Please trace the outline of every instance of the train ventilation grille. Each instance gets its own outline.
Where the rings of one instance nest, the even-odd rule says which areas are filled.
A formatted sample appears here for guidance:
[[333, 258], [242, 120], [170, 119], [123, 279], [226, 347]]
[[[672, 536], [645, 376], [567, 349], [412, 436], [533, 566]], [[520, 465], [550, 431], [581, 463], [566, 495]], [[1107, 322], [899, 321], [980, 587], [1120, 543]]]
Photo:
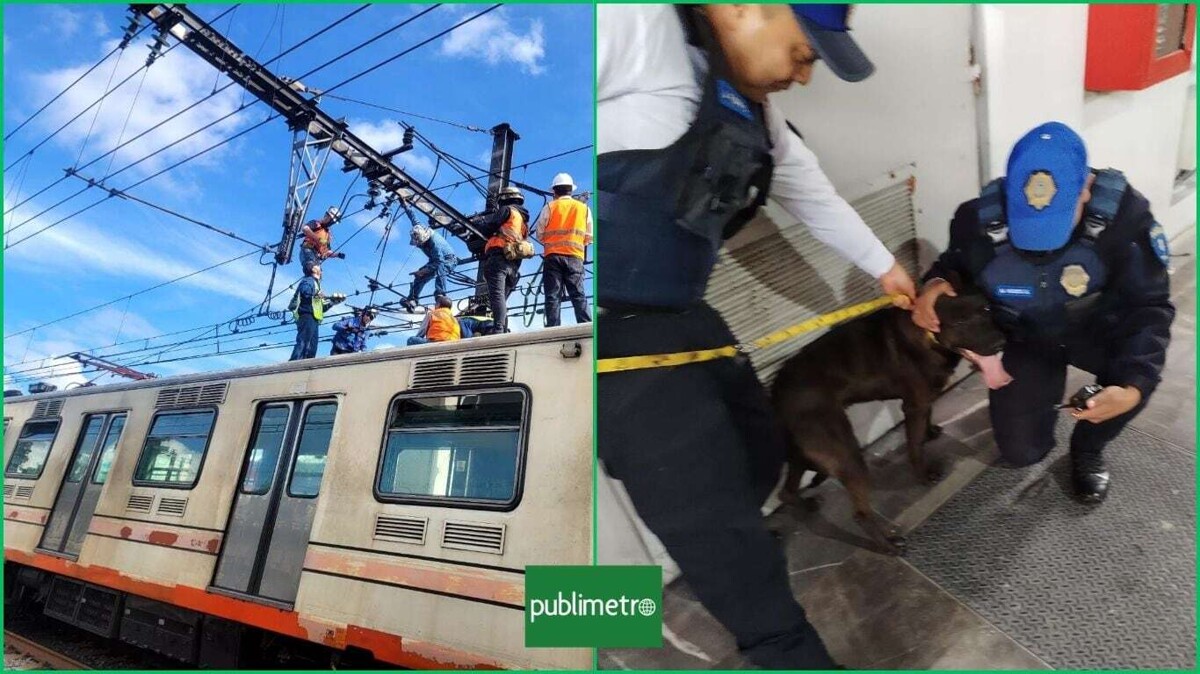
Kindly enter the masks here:
[[156, 400], [156, 409], [171, 408], [194, 407], [219, 404], [224, 402], [227, 393], [228, 383], [224, 383], [181, 387], [161, 389]]
[[60, 416], [61, 411], [64, 401], [60, 399], [58, 400], [52, 400], [37, 402], [32, 418], [53, 417]]
[[32, 497], [34, 489], [34, 485], [28, 485], [26, 486], [18, 486], [15, 490], [15, 498], [20, 499], [28, 499]]
[[14, 485], [8, 484], [9, 485], [4, 485], [3, 490], [3, 496], [7, 498], [13, 495], [14, 489]]
[[374, 538], [378, 540], [400, 542], [422, 545], [425, 543], [428, 519], [415, 517], [401, 516], [390, 516], [380, 515], [376, 518], [374, 530]]
[[183, 517], [189, 498], [174, 498], [163, 497], [159, 501], [156, 514]]
[[135, 494], [128, 497], [126, 512], [138, 512], [149, 513], [153, 504], [154, 499], [154, 495], [143, 495]]
[[466, 522], [447, 521], [444, 525], [441, 546], [447, 548], [474, 551], [502, 555], [505, 541], [505, 525], [495, 525]]
[[449, 388], [455, 386], [475, 385], [511, 382], [513, 380], [515, 355], [513, 351], [476, 354], [453, 358], [439, 358], [419, 360], [414, 363], [410, 381], [410, 389]]

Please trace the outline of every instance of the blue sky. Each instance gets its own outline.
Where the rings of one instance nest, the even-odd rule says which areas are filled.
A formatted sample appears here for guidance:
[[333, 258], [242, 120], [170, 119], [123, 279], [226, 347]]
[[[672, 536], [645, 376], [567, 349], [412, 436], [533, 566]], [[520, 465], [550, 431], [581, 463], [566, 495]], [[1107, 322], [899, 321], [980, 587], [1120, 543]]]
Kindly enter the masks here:
[[[131, 365], [153, 358], [163, 361], [215, 350], [214, 340], [171, 346], [179, 341], [218, 333], [177, 332], [225, 322], [263, 301], [271, 271], [254, 255], [148, 293], [35, 331], [26, 329], [253, 251], [251, 247], [140, 204], [113, 198], [24, 242], [15, 242], [104, 196], [95, 187], [35, 219], [37, 213], [85, 186], [69, 178], [4, 217], [4, 355], [6, 388], [29, 381], [9, 376], [40, 365], [57, 364], [47, 379], [61, 385], [94, 377], [58, 355], [90, 349]], [[593, 131], [592, 8], [588, 5], [507, 5], [337, 90], [335, 94], [413, 113], [488, 129], [506, 120], [519, 132], [514, 165], [591, 144]], [[16, 160], [102, 94], [145, 63], [151, 34], [147, 30], [118, 57], [110, 58], [4, 144], [5, 210], [62, 176], [64, 168], [85, 164], [230, 81], [183, 47], [176, 48], [80, 118], [22, 162]], [[264, 244], [279, 241], [292, 133], [278, 119], [132, 190], [131, 194]], [[4, 117], [6, 134], [117, 45], [127, 21], [126, 4], [106, 5], [9, 5], [4, 8]], [[351, 11], [358, 5], [250, 5], [242, 5], [213, 24], [261, 63]], [[443, 150], [475, 165], [487, 166], [491, 135], [327, 97], [321, 106], [381, 151], [400, 145], [404, 120]], [[279, 75], [298, 76], [388, 27], [411, 18], [431, 5], [375, 4], [269, 67]], [[486, 5], [441, 5], [369, 47], [303, 79], [310, 88], [325, 89], [484, 9]], [[248, 97], [236, 85], [81, 172], [99, 179], [236, 110]], [[366, 225], [343, 249], [348, 259], [325, 264], [326, 292], [366, 290], [364, 275], [375, 275], [384, 222], [360, 213], [334, 227], [335, 245]], [[111, 179], [110, 186], [121, 189], [267, 118], [270, 110], [260, 102]], [[163, 376], [285, 360], [291, 345], [268, 350], [138, 366]], [[592, 155], [589, 149], [513, 172], [515, 179], [546, 188], [558, 171], [569, 171], [582, 191], [592, 189]], [[404, 283], [423, 260], [408, 244], [408, 220], [400, 219], [392, 232], [378, 277]], [[295, 331], [262, 317], [236, 334], [220, 328], [222, 351], [291, 340]], [[462, 177], [444, 165], [435, 172], [435, 154], [421, 146], [395, 161], [431, 188], [459, 181]], [[333, 158], [313, 201], [314, 211], [341, 202], [353, 179]], [[482, 210], [483, 199], [470, 185], [438, 192], [465, 214]], [[299, 278], [298, 261], [279, 269], [276, 292]], [[371, 341], [371, 349], [402, 344], [406, 335], [396, 332]], [[229, 5], [191, 5], [202, 18], [213, 19]], [[527, 204], [535, 214], [544, 200], [528, 193]], [[525, 282], [537, 267], [537, 258], [524, 265]], [[288, 301], [290, 290], [271, 304], [277, 310]], [[363, 205], [361, 196], [350, 201], [350, 212]], [[360, 179], [349, 194], [366, 191]]]

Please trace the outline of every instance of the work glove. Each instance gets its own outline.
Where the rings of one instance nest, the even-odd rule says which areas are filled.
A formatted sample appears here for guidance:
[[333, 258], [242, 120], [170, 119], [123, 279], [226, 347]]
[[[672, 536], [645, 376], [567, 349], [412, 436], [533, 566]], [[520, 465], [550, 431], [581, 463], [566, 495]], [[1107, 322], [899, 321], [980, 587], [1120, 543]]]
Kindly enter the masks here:
[[340, 259], [344, 259], [346, 258], [346, 254], [342, 252], [339, 252], [334, 256]]

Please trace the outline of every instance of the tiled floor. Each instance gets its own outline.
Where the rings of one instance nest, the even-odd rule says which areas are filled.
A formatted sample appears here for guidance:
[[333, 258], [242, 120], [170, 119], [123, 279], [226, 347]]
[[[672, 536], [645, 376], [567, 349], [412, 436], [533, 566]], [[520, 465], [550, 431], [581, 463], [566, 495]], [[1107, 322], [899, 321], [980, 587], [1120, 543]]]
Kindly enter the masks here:
[[[771, 515], [771, 526], [783, 532], [794, 591], [836, 659], [852, 668], [895, 669], [1045, 669], [1050, 667], [1026, 647], [984, 619], [905, 560], [874, 552], [851, 517], [848, 500], [839, 485], [831, 481], [814, 490], [820, 504], [815, 508], [794, 508]], [[875, 486], [873, 497], [877, 510], [903, 530], [910, 532], [989, 466], [996, 455], [986, 407], [986, 389], [974, 375], [942, 397], [935, 409], [934, 421], [943, 425], [946, 434], [929, 445], [930, 455], [947, 459], [947, 478], [932, 488], [918, 484], [912, 477], [902, 451], [902, 434], [896, 429], [868, 447]], [[1195, 454], [1195, 297], [1196, 269], [1193, 257], [1178, 258], [1172, 288], [1178, 312], [1162, 386], [1128, 432], [1145, 433]], [[712, 669], [745, 668], [730, 637], [697, 602], [684, 583], [676, 582], [664, 590], [664, 648], [607, 650], [600, 654], [601, 669]], [[1071, 372], [1068, 392], [1091, 380], [1084, 372]], [[1180, 577], [1194, 585], [1194, 568], [1180, 569]]]

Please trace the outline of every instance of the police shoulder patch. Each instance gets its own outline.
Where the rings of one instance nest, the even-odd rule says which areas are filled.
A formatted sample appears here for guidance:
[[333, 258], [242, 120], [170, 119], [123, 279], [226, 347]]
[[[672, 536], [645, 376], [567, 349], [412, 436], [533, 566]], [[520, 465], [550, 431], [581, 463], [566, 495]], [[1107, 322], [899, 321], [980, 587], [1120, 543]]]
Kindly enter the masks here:
[[753, 113], [748, 102], [730, 83], [722, 79], [716, 82], [718, 99], [721, 104], [745, 119], [753, 119]]
[[1168, 241], [1163, 227], [1155, 221], [1148, 231], [1149, 243], [1156, 256], [1164, 266], [1169, 266], [1169, 250]]

